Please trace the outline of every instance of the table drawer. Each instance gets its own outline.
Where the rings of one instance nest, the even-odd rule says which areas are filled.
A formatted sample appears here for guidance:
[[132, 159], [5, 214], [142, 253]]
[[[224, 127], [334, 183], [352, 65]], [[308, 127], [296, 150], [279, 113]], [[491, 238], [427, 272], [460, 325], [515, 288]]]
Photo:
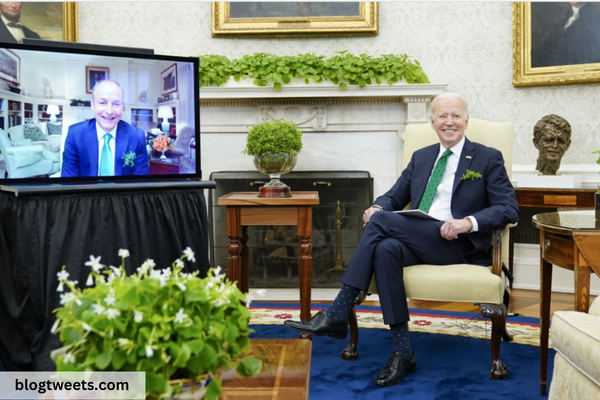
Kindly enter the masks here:
[[549, 262], [553, 263], [572, 270], [574, 267], [573, 263], [574, 257], [574, 243], [571, 237], [560, 236], [546, 233], [544, 234], [543, 243], [541, 244], [542, 254], [543, 258]]

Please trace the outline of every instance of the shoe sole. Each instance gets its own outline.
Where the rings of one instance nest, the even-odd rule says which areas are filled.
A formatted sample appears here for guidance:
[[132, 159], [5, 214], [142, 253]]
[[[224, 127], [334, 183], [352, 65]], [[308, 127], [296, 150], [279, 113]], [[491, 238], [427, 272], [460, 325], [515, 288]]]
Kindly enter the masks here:
[[338, 340], [342, 340], [346, 339], [347, 335], [347, 331], [345, 334], [341, 334], [321, 333], [315, 333], [304, 330], [290, 325], [284, 324], [287, 326], [297, 331], [315, 336], [328, 336], [334, 339]]

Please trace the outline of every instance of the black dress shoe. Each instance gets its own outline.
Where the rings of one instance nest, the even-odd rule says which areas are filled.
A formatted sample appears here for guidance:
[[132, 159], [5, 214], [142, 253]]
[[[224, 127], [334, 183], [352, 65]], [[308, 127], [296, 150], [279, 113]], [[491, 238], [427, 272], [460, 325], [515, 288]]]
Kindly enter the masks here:
[[387, 364], [379, 373], [376, 380], [376, 384], [380, 386], [389, 386], [400, 382], [404, 376], [415, 372], [416, 368], [416, 359], [414, 353], [407, 359], [403, 357], [400, 353], [394, 351]]
[[320, 311], [316, 314], [305, 321], [296, 321], [288, 320], [284, 321], [284, 324], [296, 330], [318, 336], [329, 336], [333, 338], [342, 340], [346, 338], [348, 330], [348, 321], [335, 322], [330, 318], [327, 315], [324, 311]]

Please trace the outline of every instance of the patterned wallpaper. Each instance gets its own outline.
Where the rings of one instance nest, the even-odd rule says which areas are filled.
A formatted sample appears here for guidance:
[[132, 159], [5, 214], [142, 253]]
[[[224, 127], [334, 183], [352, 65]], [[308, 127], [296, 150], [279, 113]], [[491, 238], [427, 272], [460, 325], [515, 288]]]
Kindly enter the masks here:
[[600, 93], [599, 84], [519, 88], [512, 87], [512, 2], [380, 2], [380, 34], [374, 37], [336, 38], [211, 39], [210, 2], [164, 2], [79, 2], [79, 38], [81, 42], [152, 48], [158, 53], [180, 55], [222, 54], [231, 57], [257, 52], [268, 52], [281, 55], [313, 52], [329, 56], [346, 49], [357, 54], [364, 52], [374, 55], [396, 53], [405, 53], [420, 61], [431, 82], [449, 84], [449, 89], [463, 93], [467, 98], [472, 116], [490, 120], [515, 122], [515, 141], [514, 164], [534, 168], [537, 152], [532, 143], [533, 127], [542, 116], [553, 113], [563, 116], [571, 123], [573, 130], [571, 147], [563, 159], [562, 165], [585, 171], [598, 171], [591, 150], [600, 149], [600, 113], [596, 111]]

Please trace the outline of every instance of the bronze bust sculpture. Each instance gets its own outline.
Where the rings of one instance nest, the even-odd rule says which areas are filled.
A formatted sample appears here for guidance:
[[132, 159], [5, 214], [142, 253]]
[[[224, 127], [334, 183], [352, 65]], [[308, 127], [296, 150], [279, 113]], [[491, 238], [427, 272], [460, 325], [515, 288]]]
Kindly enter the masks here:
[[533, 142], [539, 153], [536, 166], [536, 169], [544, 175], [555, 175], [560, 166], [561, 159], [571, 144], [571, 126], [567, 120], [555, 114], [551, 114], [543, 117], [538, 121], [534, 127], [534, 135]]

